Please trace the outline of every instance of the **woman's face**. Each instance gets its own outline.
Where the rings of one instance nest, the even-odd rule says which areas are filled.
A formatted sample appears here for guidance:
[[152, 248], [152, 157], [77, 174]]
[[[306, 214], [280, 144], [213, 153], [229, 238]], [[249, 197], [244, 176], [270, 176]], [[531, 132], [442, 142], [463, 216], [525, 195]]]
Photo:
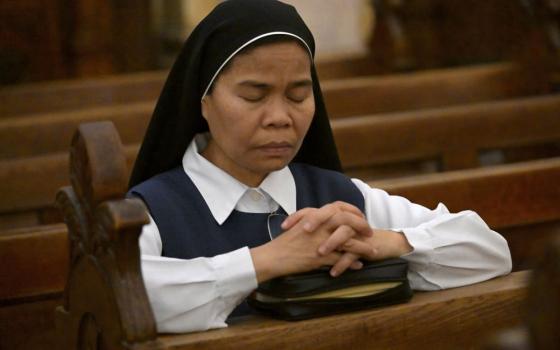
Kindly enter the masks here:
[[300, 147], [314, 115], [315, 107], [310, 68], [310, 58], [308, 52], [295, 42], [281, 42], [259, 46], [235, 57], [225, 71], [220, 74], [210, 95], [205, 96], [202, 102], [202, 112], [209, 125], [212, 140], [202, 154], [213, 163], [240, 181], [250, 186], [258, 186], [269, 172], [283, 168], [294, 158]]

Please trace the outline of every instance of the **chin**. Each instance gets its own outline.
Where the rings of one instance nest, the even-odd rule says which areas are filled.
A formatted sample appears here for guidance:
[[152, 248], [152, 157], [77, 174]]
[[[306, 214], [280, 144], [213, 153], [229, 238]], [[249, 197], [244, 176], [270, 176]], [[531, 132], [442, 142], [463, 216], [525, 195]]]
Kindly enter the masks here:
[[286, 166], [290, 163], [291, 159], [292, 158], [288, 159], [274, 158], [276, 159], [268, 159], [264, 161], [258, 162], [258, 167], [254, 167], [256, 171], [256, 172], [263, 173], [269, 173], [275, 171], [280, 170]]

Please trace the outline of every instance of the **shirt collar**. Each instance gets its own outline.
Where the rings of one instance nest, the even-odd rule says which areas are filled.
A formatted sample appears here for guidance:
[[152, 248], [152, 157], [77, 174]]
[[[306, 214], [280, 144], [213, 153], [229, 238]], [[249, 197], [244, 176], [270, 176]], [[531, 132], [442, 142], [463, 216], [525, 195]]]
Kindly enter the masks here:
[[[198, 134], [191, 142], [183, 157], [182, 164], [184, 170], [201, 194], [216, 221], [220, 226], [227, 219], [249, 187], [236, 179], [203, 157], [199, 152], [205, 148], [208, 141], [208, 134]], [[296, 211], [296, 190], [295, 181], [291, 172], [287, 166], [277, 171], [271, 172], [263, 181], [258, 188], [266, 193], [289, 215]]]

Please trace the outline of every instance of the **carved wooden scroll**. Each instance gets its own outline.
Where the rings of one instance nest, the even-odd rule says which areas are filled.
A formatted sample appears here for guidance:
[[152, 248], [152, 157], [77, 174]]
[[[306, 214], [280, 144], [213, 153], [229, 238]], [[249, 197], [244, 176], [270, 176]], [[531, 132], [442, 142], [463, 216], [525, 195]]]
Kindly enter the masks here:
[[57, 194], [56, 201], [63, 214], [69, 233], [70, 266], [64, 298], [64, 305], [57, 308], [56, 313], [57, 331], [61, 342], [60, 349], [134, 349], [157, 348], [155, 323], [141, 275], [138, 239], [142, 226], [148, 222], [147, 212], [142, 202], [136, 199], [125, 199], [128, 174], [123, 148], [118, 133], [111, 122], [100, 122], [80, 125], [72, 140], [70, 156], [70, 176], [72, 186], [63, 188]]

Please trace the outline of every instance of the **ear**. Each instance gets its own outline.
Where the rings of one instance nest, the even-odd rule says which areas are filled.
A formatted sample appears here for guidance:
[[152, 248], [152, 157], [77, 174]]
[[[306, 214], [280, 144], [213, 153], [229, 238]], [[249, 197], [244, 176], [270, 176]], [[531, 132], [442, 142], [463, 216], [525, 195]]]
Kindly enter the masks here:
[[210, 109], [209, 104], [211, 102], [207, 101], [209, 100], [209, 96], [207, 95], [202, 99], [201, 104], [201, 113], [204, 119], [207, 120], [208, 111], [209, 107]]

